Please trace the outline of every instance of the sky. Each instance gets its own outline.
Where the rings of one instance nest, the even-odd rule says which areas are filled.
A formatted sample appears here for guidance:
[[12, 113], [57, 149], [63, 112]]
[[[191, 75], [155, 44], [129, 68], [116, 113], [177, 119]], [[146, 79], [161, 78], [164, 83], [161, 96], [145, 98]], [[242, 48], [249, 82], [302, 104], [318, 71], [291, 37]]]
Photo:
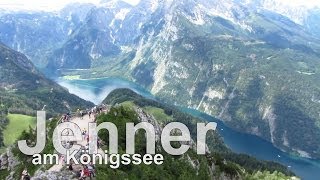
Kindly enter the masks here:
[[[4, 9], [15, 10], [40, 10], [51, 11], [58, 10], [64, 7], [66, 4], [74, 2], [90, 2], [96, 4], [97, 4], [101, 1], [99, 0], [0, 0], [0, 8]], [[320, 0], [277, 0], [282, 2], [284, 2], [283, 3], [295, 6], [299, 6], [303, 5], [308, 7], [310, 8], [315, 6], [319, 6], [320, 8]], [[136, 5], [141, 0], [123, 0], [133, 5]]]
[[[64, 6], [70, 3], [77, 2], [83, 3], [87, 3], [100, 4], [98, 3], [102, 0], [0, 0], [0, 8], [4, 9], [13, 10], [36, 10], [53, 11], [62, 9]], [[133, 5], [134, 5], [138, 4], [140, 0], [122, 0]]]
[[306, 6], [312, 8], [310, 7], [314, 7], [316, 6], [320, 7], [320, 0], [278, 0], [281, 1], [286, 4], [289, 4], [295, 6]]

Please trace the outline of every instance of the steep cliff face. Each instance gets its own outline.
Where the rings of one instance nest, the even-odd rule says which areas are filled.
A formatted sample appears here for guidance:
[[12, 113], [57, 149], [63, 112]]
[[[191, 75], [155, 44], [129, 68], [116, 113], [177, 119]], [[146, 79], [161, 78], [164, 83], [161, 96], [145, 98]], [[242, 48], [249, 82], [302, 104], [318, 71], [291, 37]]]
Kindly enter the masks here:
[[219, 8], [234, 13], [217, 16], [209, 14], [210, 6], [189, 3], [185, 6], [182, 2], [170, 4], [169, 8], [158, 9], [155, 18], [151, 18], [149, 23], [142, 28], [142, 33], [137, 44], [134, 49], [134, 56], [131, 61], [124, 60], [131, 71], [123, 71], [137, 82], [149, 88], [152, 93], [173, 103], [197, 109], [220, 118], [234, 128], [263, 137], [282, 149], [295, 151], [303, 155], [319, 157], [318, 142], [320, 137], [318, 132], [319, 126], [319, 108], [318, 77], [319, 63], [315, 60], [319, 58], [317, 40], [307, 33], [303, 28], [284, 17], [273, 13], [261, 11], [257, 12], [248, 10], [240, 5], [221, 4], [212, 7], [219, 14]]

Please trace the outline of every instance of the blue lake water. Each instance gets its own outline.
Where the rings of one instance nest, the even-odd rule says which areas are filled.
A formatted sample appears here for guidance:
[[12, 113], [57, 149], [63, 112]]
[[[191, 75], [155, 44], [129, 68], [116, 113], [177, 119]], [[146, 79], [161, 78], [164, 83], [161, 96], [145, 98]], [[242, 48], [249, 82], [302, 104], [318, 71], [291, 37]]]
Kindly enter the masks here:
[[[320, 179], [320, 160], [315, 160], [294, 156], [284, 152], [274, 147], [271, 143], [256, 136], [238, 132], [224, 125], [222, 121], [216, 119], [208, 115], [195, 110], [184, 108], [180, 109], [191, 114], [209, 121], [217, 122], [218, 126], [217, 127], [219, 133], [223, 138], [226, 145], [236, 153], [242, 153], [252, 155], [258, 159], [278, 162], [288, 167], [296, 174], [306, 180], [316, 180]], [[119, 88], [128, 88], [148, 98], [154, 98], [147, 90], [132, 82], [117, 78], [106, 78], [102, 79], [82, 80], [56, 80], [59, 84], [69, 89], [70, 92], [79, 96], [84, 99], [91, 101], [98, 104], [113, 90]]]
[[112, 90], [120, 88], [129, 88], [145, 97], [150, 98], [154, 98], [148, 91], [136, 84], [129, 81], [118, 78], [104, 78], [102, 79], [78, 80], [68, 80], [58, 79], [55, 81], [64, 87], [66, 87], [69, 91], [69, 92], [78, 96], [84, 99], [92, 102], [96, 104], [98, 104], [102, 102]]

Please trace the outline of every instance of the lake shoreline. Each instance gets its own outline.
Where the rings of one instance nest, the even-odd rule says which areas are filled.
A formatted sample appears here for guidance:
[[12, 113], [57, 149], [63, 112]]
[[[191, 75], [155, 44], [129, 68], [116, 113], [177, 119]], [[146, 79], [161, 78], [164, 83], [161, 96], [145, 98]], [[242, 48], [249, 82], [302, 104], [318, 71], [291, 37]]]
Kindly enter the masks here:
[[[270, 142], [258, 136], [237, 131], [225, 125], [223, 121], [212, 116], [193, 109], [183, 108], [191, 115], [204, 119], [207, 121], [213, 121], [218, 123], [218, 133], [222, 136], [225, 143], [233, 152], [241, 154], [246, 154], [262, 160], [273, 161], [286, 166], [298, 176], [302, 177], [304, 179], [310, 180], [315, 179], [312, 177], [320, 177], [320, 160], [301, 157], [291, 153], [286, 152], [276, 147]], [[119, 88], [126, 88], [131, 89], [139, 94], [148, 98], [154, 97], [151, 93], [135, 83], [122, 78], [112, 77], [106, 78], [93, 78], [86, 80], [63, 80], [63, 82], [69, 85], [67, 88], [71, 91], [78, 88], [79, 93], [74, 93], [81, 98], [91, 96], [97, 98], [96, 101], [101, 101], [113, 90]], [[86, 93], [81, 94], [82, 92]]]

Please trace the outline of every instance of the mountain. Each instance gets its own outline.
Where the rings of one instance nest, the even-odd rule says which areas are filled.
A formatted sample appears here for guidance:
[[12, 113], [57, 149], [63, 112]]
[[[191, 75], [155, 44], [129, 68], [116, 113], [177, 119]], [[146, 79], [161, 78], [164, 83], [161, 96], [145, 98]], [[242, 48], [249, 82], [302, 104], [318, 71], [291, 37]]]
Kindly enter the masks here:
[[[91, 64], [91, 61], [102, 56], [109, 56], [118, 54], [120, 50], [118, 47], [113, 44], [113, 38], [110, 30], [108, 26], [111, 22], [112, 19], [110, 17], [113, 13], [111, 10], [102, 8], [93, 8], [88, 14], [88, 16], [85, 20], [84, 25], [81, 25], [77, 31], [73, 33], [71, 38], [60, 48], [54, 51], [52, 56], [50, 58], [48, 68], [90, 68]], [[74, 59], [78, 59], [75, 62]]]
[[94, 104], [83, 100], [74, 95], [70, 94], [67, 90], [63, 88], [54, 82], [48, 79], [38, 71], [32, 63], [26, 57], [26, 56], [7, 47], [0, 43], [0, 93], [1, 105], [7, 112], [14, 113], [34, 114], [36, 110], [40, 110], [42, 109], [46, 110], [49, 117], [58, 114], [68, 112], [77, 108], [91, 107]]
[[28, 60], [26, 56], [7, 47], [0, 43], [0, 148], [4, 147], [2, 131], [5, 129], [8, 122], [7, 115], [9, 113], [13, 113], [35, 115], [36, 110], [45, 110], [47, 114], [47, 117], [52, 117], [62, 113], [73, 111], [78, 108], [84, 108], [93, 107], [92, 103], [81, 99], [76, 96], [71, 94], [65, 89], [54, 82], [48, 79], [38, 71], [32, 63]]
[[311, 10], [310, 10], [307, 16], [304, 20], [304, 24], [308, 30], [310, 32], [317, 37], [320, 38], [320, 34], [319, 30], [320, 26], [320, 8], [315, 8]]
[[11, 48], [28, 56], [37, 67], [42, 68], [46, 67], [48, 62], [47, 60], [50, 53], [55, 49], [63, 45], [67, 39], [73, 32], [79, 26], [93, 6], [92, 4], [80, 4], [74, 3], [67, 6], [59, 12], [15, 12], [0, 14], [0, 41]]
[[92, 8], [90, 12], [88, 13], [86, 18], [81, 25], [61, 48], [59, 48], [53, 52], [48, 61], [49, 62], [48, 69], [87, 69], [91, 67], [93, 63], [98, 62], [96, 60], [102, 57], [105, 58], [113, 58], [119, 56], [125, 45], [132, 44], [134, 39], [138, 37], [140, 28], [151, 16], [155, 5], [150, 2], [142, 2], [138, 7], [134, 7], [122, 1], [107, 1], [100, 6]]
[[[319, 40], [314, 37], [301, 26], [278, 14], [268, 11], [253, 11], [238, 4], [230, 5], [228, 1], [224, 3], [199, 5], [199, 3], [187, 2], [188, 6], [176, 3], [171, 6], [163, 12], [162, 18], [157, 17], [149, 23], [154, 25], [145, 26], [140, 39], [135, 48], [135, 54], [131, 61], [124, 59], [121, 64], [122, 68], [126, 61], [128, 65], [123, 68], [123, 72], [127, 72], [128, 77], [150, 89], [152, 93], [172, 103], [197, 109], [220, 118], [233, 128], [263, 137], [283, 150], [292, 151], [310, 157], [320, 157], [319, 110], [319, 60]], [[230, 14], [219, 15], [223, 12], [229, 12]], [[219, 16], [211, 15], [212, 11]]]
[[[48, 52], [43, 51], [44, 61], [46, 65], [45, 71], [53, 71], [60, 76], [74, 75], [81, 78], [94, 78], [116, 76], [131, 80], [150, 90], [155, 95], [168, 102], [178, 105], [193, 108], [222, 119], [228, 125], [240, 131], [257, 135], [271, 142], [282, 150], [314, 158], [320, 158], [320, 129], [319, 58], [320, 42], [317, 29], [318, 10], [303, 7], [295, 9], [272, 0], [259, 1], [253, 0], [188, 0], [180, 1], [158, 0], [143, 0], [136, 7], [120, 1], [106, 1], [99, 6], [86, 8], [86, 16], [81, 16], [77, 26], [70, 28], [72, 33], [63, 37], [64, 41], [57, 45]], [[64, 14], [68, 14], [66, 9]]]
[[20, 52], [24, 53], [28, 56], [33, 58], [35, 64], [45, 66], [44, 55], [49, 52], [51, 48], [60, 43], [63, 39], [68, 30], [64, 26], [64, 22], [57, 18], [52, 16], [48, 16], [41, 13], [32, 14], [24, 13], [20, 13], [18, 14], [7, 14], [0, 17], [0, 26], [1, 30], [0, 34], [1, 38], [1, 42], [14, 49]]
[[[153, 100], [147, 99], [127, 89], [118, 89], [111, 92], [106, 98], [104, 102], [108, 110], [104, 113], [97, 116], [97, 123], [110, 122], [115, 124], [119, 133], [119, 137], [118, 148], [121, 155], [125, 152], [126, 144], [125, 135], [126, 123], [130, 123], [149, 122], [154, 126], [156, 135], [156, 153], [163, 155], [164, 159], [163, 164], [159, 165], [152, 164], [148, 165], [143, 163], [139, 165], [120, 165], [116, 170], [105, 164], [96, 164], [95, 170], [96, 180], [103, 179], [159, 179], [159, 177], [166, 179], [222, 179], [226, 180], [233, 179], [290, 179], [293, 174], [285, 167], [273, 162], [261, 161], [246, 155], [233, 153], [225, 146], [218, 132], [208, 131], [207, 136], [207, 149], [206, 155], [200, 155], [196, 154], [196, 122], [204, 122], [204, 121], [182, 112], [174, 107]], [[174, 156], [166, 153], [160, 144], [160, 134], [164, 126], [170, 122], [182, 122], [189, 128], [192, 140], [187, 144], [190, 144], [190, 148], [185, 154], [178, 156]], [[75, 179], [75, 176], [65, 167], [60, 172], [45, 171], [51, 167], [45, 166], [38, 166], [31, 164], [28, 169], [34, 179]], [[11, 159], [16, 159], [20, 162], [13, 167], [9, 163], [3, 166], [8, 166], [15, 172], [9, 174], [5, 169], [1, 171], [0, 177], [10, 177], [14, 179], [18, 179], [31, 156], [22, 155], [19, 151], [15, 145], [11, 151], [19, 153]], [[145, 135], [143, 131], [139, 131], [135, 137], [135, 150], [137, 154], [144, 155], [146, 146]], [[53, 118], [48, 124], [48, 144], [43, 153], [53, 153], [52, 138], [53, 128], [56, 126], [57, 120]], [[105, 145], [109, 143], [109, 137], [103, 133], [107, 132], [102, 130], [98, 135]], [[24, 134], [22, 138], [35, 136], [33, 131]], [[174, 146], [180, 146], [182, 142], [174, 142]], [[104, 151], [108, 146], [103, 146]], [[35, 140], [35, 137], [30, 140]]]
[[292, 21], [302, 26], [310, 33], [319, 38], [319, 30], [318, 32], [320, 14], [319, 11], [319, 4], [317, 7], [316, 5], [312, 6], [308, 5], [308, 3], [305, 4], [300, 6], [295, 5], [295, 3], [288, 3], [277, 0], [237, 0], [240, 2], [248, 6], [250, 6], [250, 8], [254, 8], [258, 10], [267, 10], [275, 13], [280, 14], [288, 18]]
[[[231, 1], [200, 1], [187, 0], [178, 2], [164, 1], [159, 1], [155, 9], [147, 20], [131, 22], [134, 27], [140, 24], [139, 35], [132, 36], [131, 44], [122, 43], [115, 40], [114, 44], [122, 49], [121, 53], [99, 57], [92, 61], [90, 70], [81, 73], [73, 70], [72, 74], [86, 78], [112, 76], [121, 76], [134, 81], [149, 89], [153, 94], [171, 103], [197, 109], [222, 119], [230, 126], [238, 130], [257, 135], [273, 143], [281, 149], [310, 157], [320, 157], [319, 108], [319, 61], [319, 40], [303, 26], [294, 22], [287, 17], [269, 10], [261, 8], [253, 8], [242, 3]], [[134, 7], [131, 11], [142, 7], [156, 1], [143, 1], [141, 6]], [[132, 18], [130, 11], [122, 22]], [[87, 50], [93, 46], [83, 46]], [[80, 59], [70, 59], [73, 63]], [[92, 25], [85, 24], [86, 28]]]

